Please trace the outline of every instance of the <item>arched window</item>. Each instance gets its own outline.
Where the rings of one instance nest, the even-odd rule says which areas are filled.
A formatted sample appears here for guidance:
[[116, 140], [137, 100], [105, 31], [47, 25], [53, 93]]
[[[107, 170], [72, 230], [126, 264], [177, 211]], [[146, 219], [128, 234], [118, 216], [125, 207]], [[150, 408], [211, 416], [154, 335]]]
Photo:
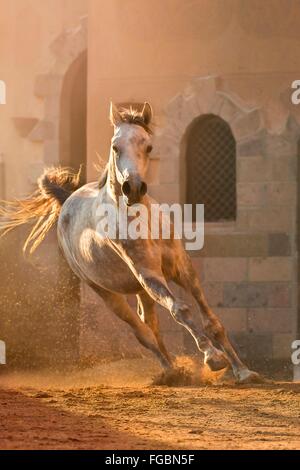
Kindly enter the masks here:
[[60, 111], [60, 164], [63, 166], [68, 166], [78, 171], [82, 164], [81, 177], [81, 183], [85, 185], [86, 181], [87, 153], [87, 63], [87, 51], [83, 51], [73, 62], [65, 74], [61, 96]]
[[186, 150], [186, 202], [192, 204], [204, 204], [205, 222], [231, 221], [236, 219], [236, 143], [229, 125], [221, 118], [212, 114], [200, 116], [193, 121], [187, 133]]

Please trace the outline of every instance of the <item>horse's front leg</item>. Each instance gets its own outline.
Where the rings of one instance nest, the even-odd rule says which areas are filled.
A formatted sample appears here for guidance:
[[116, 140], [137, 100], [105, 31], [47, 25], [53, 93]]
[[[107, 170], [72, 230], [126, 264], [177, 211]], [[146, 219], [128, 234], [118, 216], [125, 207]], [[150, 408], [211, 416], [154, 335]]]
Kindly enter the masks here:
[[104, 301], [107, 306], [122, 320], [129, 324], [132, 328], [137, 339], [144, 347], [152, 351], [156, 356], [160, 362], [164, 369], [168, 369], [172, 367], [171, 360], [161, 350], [154, 333], [148, 324], [144, 323], [136, 313], [132, 309], [123, 295], [108, 291], [94, 284], [90, 284], [90, 285]]
[[223, 369], [229, 365], [228, 359], [224, 353], [216, 348], [200, 327], [196, 326], [192, 318], [189, 307], [182, 301], [176, 298], [169, 288], [161, 269], [161, 254], [159, 249], [153, 244], [149, 247], [146, 241], [136, 240], [133, 248], [130, 244], [120, 245], [116, 248], [128, 265], [146, 292], [158, 303], [169, 310], [175, 321], [185, 327], [193, 337], [199, 350], [204, 354], [204, 359], [210, 368], [215, 371]]

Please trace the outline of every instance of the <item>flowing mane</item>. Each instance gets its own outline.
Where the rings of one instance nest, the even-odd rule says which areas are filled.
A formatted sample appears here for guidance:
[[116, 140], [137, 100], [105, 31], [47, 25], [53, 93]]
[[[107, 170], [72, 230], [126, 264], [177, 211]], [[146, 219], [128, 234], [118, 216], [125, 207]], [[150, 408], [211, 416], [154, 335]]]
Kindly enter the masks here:
[[148, 134], [152, 135], [153, 131], [149, 124], [147, 122], [146, 123], [142, 113], [137, 110], [131, 107], [129, 108], [122, 108], [119, 110], [122, 122], [125, 123], [138, 125], [142, 127]]
[[98, 184], [98, 188], [101, 189], [104, 187], [107, 181], [108, 173], [108, 165], [107, 163], [99, 179]]

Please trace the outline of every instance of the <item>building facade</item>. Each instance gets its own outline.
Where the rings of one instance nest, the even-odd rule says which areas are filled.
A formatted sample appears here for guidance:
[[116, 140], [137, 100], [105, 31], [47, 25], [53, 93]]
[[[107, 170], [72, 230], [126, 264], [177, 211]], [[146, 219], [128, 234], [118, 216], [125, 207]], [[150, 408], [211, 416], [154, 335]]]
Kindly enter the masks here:
[[[44, 166], [58, 163], [76, 166], [86, 162], [86, 180], [98, 178], [94, 165], [98, 152], [105, 161], [108, 156], [112, 129], [108, 120], [109, 103], [142, 103], [147, 99], [153, 107], [155, 116], [155, 138], [149, 173], [150, 193], [161, 202], [206, 202], [205, 249], [191, 254], [209, 301], [228, 329], [242, 355], [250, 360], [274, 363], [278, 360], [289, 362], [292, 341], [297, 338], [299, 326], [298, 298], [299, 192], [298, 168], [300, 107], [291, 103], [291, 83], [299, 77], [300, 10], [297, 1], [271, 0], [267, 2], [230, 0], [208, 1], [154, 0], [151, 4], [145, 0], [75, 1], [39, 6], [37, 0], [31, 0], [27, 20], [18, 32], [22, 12], [15, 13], [16, 5], [11, 7], [10, 21], [18, 27], [14, 30], [3, 24], [6, 45], [0, 53], [1, 61], [5, 60], [7, 75], [0, 78], [9, 82], [14, 78], [14, 105], [5, 116], [3, 154], [7, 196], [18, 195], [30, 187]], [[79, 330], [80, 356], [97, 357], [103, 355], [142, 354], [129, 330], [107, 312], [103, 304], [81, 285]], [[172, 349], [178, 352], [194, 351], [185, 333], [161, 310], [162, 328]], [[21, 39], [31, 52], [19, 58], [20, 64], [13, 66], [10, 62]], [[34, 20], [41, 35], [29, 41], [27, 32]], [[99, 312], [107, 318], [105, 331], [100, 327]], [[54, 248], [52, 262], [58, 267], [60, 256]], [[18, 78], [23, 68], [26, 72], [22, 84]], [[13, 35], [13, 41], [7, 46], [8, 35]], [[48, 10], [60, 14], [47, 17]]]

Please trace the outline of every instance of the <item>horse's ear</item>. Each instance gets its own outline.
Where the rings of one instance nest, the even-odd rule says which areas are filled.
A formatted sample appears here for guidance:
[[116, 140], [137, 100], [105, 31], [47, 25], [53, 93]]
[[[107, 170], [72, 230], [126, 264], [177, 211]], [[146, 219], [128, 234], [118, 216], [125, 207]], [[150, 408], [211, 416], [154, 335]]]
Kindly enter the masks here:
[[122, 120], [121, 114], [120, 113], [118, 109], [111, 100], [110, 105], [110, 120], [112, 125], [117, 126]]
[[146, 125], [149, 125], [152, 119], [153, 115], [153, 111], [151, 105], [147, 102], [145, 102], [143, 107], [142, 114], [141, 112], [143, 120]]

